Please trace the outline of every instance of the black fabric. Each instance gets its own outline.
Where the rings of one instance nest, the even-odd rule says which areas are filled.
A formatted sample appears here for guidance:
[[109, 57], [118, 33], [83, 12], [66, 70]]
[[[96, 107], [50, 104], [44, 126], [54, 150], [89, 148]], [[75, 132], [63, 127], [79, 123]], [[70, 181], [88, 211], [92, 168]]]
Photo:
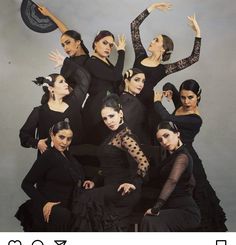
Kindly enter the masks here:
[[[148, 163], [146, 158], [128, 128], [123, 124], [114, 132], [109, 136], [101, 146], [98, 152], [101, 165], [100, 175], [102, 175], [104, 182], [104, 186], [92, 189], [93, 190], [78, 191], [78, 192], [74, 199], [73, 208], [74, 222], [73, 231], [127, 231], [129, 220], [129, 216], [140, 198], [141, 190], [141, 182], [139, 182], [138, 178], [143, 179], [147, 171]], [[137, 189], [123, 196], [117, 190], [121, 183], [133, 183]]]
[[[22, 182], [22, 188], [31, 199], [21, 206], [15, 215], [20, 221], [25, 231], [61, 231], [64, 229], [69, 229], [71, 217], [71, 209], [73, 193], [76, 188], [80, 188], [81, 184], [84, 179], [84, 175], [83, 170], [79, 163], [71, 156], [67, 152], [65, 157], [54, 148], [50, 148], [36, 160], [32, 167]], [[43, 207], [48, 202], [61, 202], [52, 208], [52, 212], [50, 216], [49, 223], [45, 223], [43, 216]]]
[[198, 155], [194, 149], [192, 144], [194, 141], [195, 136], [199, 133], [202, 124], [202, 120], [200, 116], [196, 114], [182, 115], [175, 115], [175, 111], [179, 108], [177, 108], [172, 115], [164, 107], [161, 102], [155, 102], [155, 110], [160, 116], [162, 120], [170, 120], [174, 122], [177, 126], [180, 132], [181, 138], [189, 152], [193, 160], [193, 173], [196, 183], [195, 189], [193, 195], [193, 197], [200, 209], [202, 219], [201, 220], [201, 224], [196, 231], [200, 231], [217, 232], [227, 231], [227, 227], [225, 225], [226, 220], [226, 216], [224, 211], [220, 205], [220, 201], [217, 196], [214, 190], [209, 182], [201, 160]]
[[105, 98], [108, 93], [118, 93], [118, 88], [122, 80], [122, 73], [124, 64], [124, 60], [125, 52], [121, 49], [118, 53], [118, 59], [116, 64], [114, 67], [108, 60], [109, 64], [106, 63], [94, 56], [92, 56], [86, 61], [85, 67], [91, 75], [91, 84], [88, 91], [89, 96], [85, 103], [83, 110], [83, 119], [85, 127], [86, 132], [86, 136], [85, 143], [88, 143], [97, 145], [101, 144], [104, 140], [109, 134], [109, 131], [102, 120], [101, 115], [101, 109], [103, 98]]
[[36, 32], [43, 33], [47, 33], [57, 29], [57, 26], [49, 17], [42, 15], [38, 9], [38, 7], [33, 1], [29, 0], [23, 0], [21, 4], [21, 15], [22, 19], [27, 26], [32, 30]]

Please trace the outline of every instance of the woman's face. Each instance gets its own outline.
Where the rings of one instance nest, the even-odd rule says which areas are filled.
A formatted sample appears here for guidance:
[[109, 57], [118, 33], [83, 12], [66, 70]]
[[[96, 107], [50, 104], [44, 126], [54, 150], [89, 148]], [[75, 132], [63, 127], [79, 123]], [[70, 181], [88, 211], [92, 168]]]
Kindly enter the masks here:
[[130, 79], [131, 80], [125, 79], [126, 89], [127, 87], [127, 92], [131, 93], [131, 94], [135, 95], [139, 94], [142, 90], [144, 86], [145, 77], [144, 73], [139, 73], [135, 75]]
[[50, 87], [51, 93], [53, 92], [55, 95], [55, 96], [59, 97], [63, 97], [69, 94], [70, 93], [69, 91], [69, 87], [63, 76], [59, 75], [60, 76], [57, 76], [55, 83], [54, 81], [54, 86], [52, 87]]
[[65, 52], [66, 53], [71, 57], [76, 56], [77, 53], [80, 45], [80, 42], [82, 41], [76, 40], [66, 35], [62, 35], [61, 40], [61, 44]]
[[194, 111], [196, 109], [198, 101], [197, 95], [193, 92], [190, 90], [186, 90], [182, 89], [180, 92], [180, 97], [182, 105], [184, 110], [189, 111]]
[[56, 135], [51, 134], [51, 139], [53, 143], [55, 148], [60, 152], [64, 152], [70, 145], [72, 140], [73, 134], [71, 129], [64, 129], [59, 131], [55, 134]]
[[163, 148], [171, 152], [175, 150], [178, 146], [179, 140], [179, 132], [175, 133], [173, 131], [166, 129], [159, 129], [156, 135], [157, 139], [160, 143]]
[[148, 48], [148, 51], [152, 53], [158, 54], [159, 56], [159, 54], [164, 52], [165, 51], [163, 47], [163, 39], [162, 35], [159, 35], [153, 39], [150, 44]]
[[101, 110], [101, 115], [103, 120], [105, 124], [110, 130], [115, 131], [120, 125], [123, 121], [123, 113], [121, 109], [119, 112], [115, 111], [112, 107], [106, 107]]
[[94, 46], [95, 44], [94, 52], [95, 50], [96, 54], [102, 58], [108, 58], [111, 53], [112, 49], [114, 45], [114, 40], [112, 36], [107, 36], [103, 38], [96, 42], [95, 42]]

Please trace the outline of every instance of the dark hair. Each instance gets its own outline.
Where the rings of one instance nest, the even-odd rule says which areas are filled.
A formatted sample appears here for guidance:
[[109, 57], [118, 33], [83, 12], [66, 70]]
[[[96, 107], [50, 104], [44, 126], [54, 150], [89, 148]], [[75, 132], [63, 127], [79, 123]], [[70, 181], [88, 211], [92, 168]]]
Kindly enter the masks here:
[[171, 121], [162, 121], [158, 124], [157, 128], [156, 132], [157, 132], [161, 129], [167, 129], [175, 133], [179, 132], [179, 131], [176, 125]]
[[72, 30], [68, 30], [66, 31], [61, 35], [63, 36], [65, 35], [70, 37], [74, 39], [75, 41], [79, 41], [81, 42], [80, 44], [82, 48], [86, 54], [89, 54], [89, 52], [85, 45], [84, 45], [83, 41], [81, 37], [81, 34], [79, 32]]
[[134, 68], [136, 67], [132, 68], [131, 68], [127, 70], [123, 76], [123, 80], [120, 85], [119, 88], [119, 92], [122, 93], [124, 91], [125, 87], [125, 79], [128, 79], [130, 81], [132, 77], [136, 75], [137, 74], [143, 73], [144, 75], [144, 72], [138, 68]]
[[51, 74], [46, 77], [38, 77], [34, 80], [33, 81], [36, 85], [41, 86], [42, 86], [44, 93], [44, 94], [41, 99], [41, 104], [45, 104], [49, 101], [50, 95], [50, 93], [48, 89], [48, 85], [53, 87], [55, 82], [57, 78], [60, 74], [56, 73], [52, 73], [54, 74]]
[[114, 39], [115, 39], [113, 34], [109, 31], [105, 30], [101, 30], [96, 36], [92, 44], [92, 48], [94, 49], [95, 47], [95, 43], [99, 41], [100, 40], [105, 37], [110, 36]]
[[51, 134], [55, 135], [61, 130], [68, 129], [72, 130], [71, 129], [69, 122], [69, 119], [67, 118], [65, 118], [64, 121], [61, 121], [56, 123], [50, 128], [49, 133], [49, 134], [53, 133]]
[[187, 79], [189, 80], [186, 80], [180, 85], [179, 92], [181, 92], [181, 90], [189, 90], [196, 94], [197, 98], [198, 98], [197, 103], [198, 101], [197, 105], [200, 102], [201, 98], [201, 89], [197, 81], [196, 81], [192, 79]]
[[169, 59], [174, 48], [174, 44], [171, 38], [166, 35], [163, 35], [162, 33], [163, 43], [163, 47], [165, 51], [164, 52], [162, 56], [162, 60], [165, 61], [169, 60]]
[[105, 108], [105, 107], [109, 107], [113, 108], [116, 112], [118, 112], [123, 109], [122, 108], [119, 96], [117, 94], [111, 93], [112, 94], [108, 94], [103, 100], [103, 101], [102, 105], [101, 110]]

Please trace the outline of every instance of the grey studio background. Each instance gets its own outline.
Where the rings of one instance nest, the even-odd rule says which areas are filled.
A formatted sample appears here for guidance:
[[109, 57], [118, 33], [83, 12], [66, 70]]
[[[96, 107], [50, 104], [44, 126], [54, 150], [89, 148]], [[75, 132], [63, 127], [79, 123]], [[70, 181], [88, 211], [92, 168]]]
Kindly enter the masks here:
[[[223, 2], [219, 0], [173, 0], [173, 9], [165, 13], [157, 11], [152, 12], [141, 27], [141, 32], [143, 43], [146, 47], [156, 34], [163, 33], [171, 36], [175, 44], [175, 49], [172, 55], [171, 62], [188, 56], [192, 50], [194, 38], [194, 33], [187, 24], [187, 17], [195, 12], [203, 35], [200, 61], [187, 69], [167, 77], [159, 83], [158, 89], [167, 81], [174, 82], [178, 87], [183, 80], [190, 78], [196, 79], [202, 86], [202, 99], [200, 106], [203, 122], [200, 134], [196, 137], [194, 145], [204, 165], [209, 179], [219, 198], [228, 218], [227, 225], [230, 231], [236, 231], [236, 190], [235, 141], [236, 131], [236, 103], [235, 94], [236, 88], [234, 70], [236, 66], [235, 55], [236, 34], [235, 30], [236, 18], [236, 4], [234, 0], [227, 0]], [[33, 32], [23, 22], [20, 15], [20, 8], [21, 0], [1, 0], [0, 5], [0, 67], [1, 71], [0, 82], [0, 134], [1, 138], [0, 143], [0, 231], [21, 231], [20, 223], [14, 218], [15, 211], [27, 198], [20, 186], [23, 178], [33, 163], [36, 157], [36, 150], [21, 147], [18, 138], [19, 130], [34, 107], [40, 104], [42, 89], [34, 85], [31, 80], [40, 75], [46, 75], [58, 71], [48, 57], [49, 51], [57, 49], [63, 53], [59, 40], [60, 34], [59, 30], [44, 34]], [[134, 58], [130, 35], [130, 22], [142, 11], [155, 1], [140, 0], [40, 0], [71, 29], [79, 30], [87, 47], [91, 49], [91, 44], [96, 33], [102, 29], [108, 29], [116, 35], [124, 33], [127, 39], [125, 69], [132, 66]], [[111, 60], [115, 62], [117, 56], [114, 50]]]

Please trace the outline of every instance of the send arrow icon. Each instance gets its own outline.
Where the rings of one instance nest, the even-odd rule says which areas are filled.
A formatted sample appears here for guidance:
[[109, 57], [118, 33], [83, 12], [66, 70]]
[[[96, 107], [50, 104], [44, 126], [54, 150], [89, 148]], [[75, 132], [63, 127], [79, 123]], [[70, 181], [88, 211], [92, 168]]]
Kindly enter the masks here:
[[54, 242], [58, 245], [65, 245], [67, 241], [68, 240], [54, 240]]

